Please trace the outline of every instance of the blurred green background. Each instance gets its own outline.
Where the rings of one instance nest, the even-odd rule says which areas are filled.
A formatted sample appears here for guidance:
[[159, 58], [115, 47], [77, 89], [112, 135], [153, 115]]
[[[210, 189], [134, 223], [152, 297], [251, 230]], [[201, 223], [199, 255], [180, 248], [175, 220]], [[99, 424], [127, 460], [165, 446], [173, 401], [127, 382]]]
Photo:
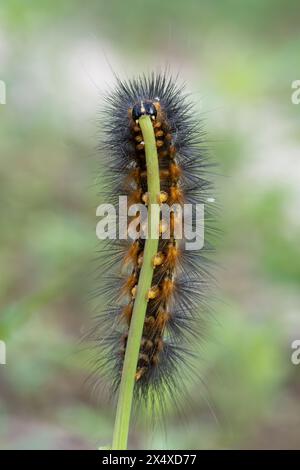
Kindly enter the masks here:
[[194, 403], [187, 408], [184, 421], [174, 411], [168, 418], [166, 430], [148, 431], [141, 422], [131, 431], [130, 446], [141, 448], [300, 448], [300, 367], [291, 364], [291, 341], [300, 338], [300, 183], [300, 106], [291, 104], [291, 82], [300, 78], [299, 62], [300, 50], [300, 1], [266, 0], [183, 1], [135, 0], [126, 1], [80, 0], [2, 0], [0, 6], [0, 79], [6, 81], [7, 105], [0, 105], [0, 309], [0, 337], [7, 345], [7, 365], [0, 365], [0, 448], [91, 449], [110, 444], [115, 410], [107, 402], [107, 396], [95, 392], [84, 383], [89, 373], [88, 353], [78, 352], [78, 341], [93, 314], [87, 296], [92, 280], [90, 260], [94, 257], [97, 244], [95, 233], [97, 197], [95, 180], [101, 157], [95, 153], [98, 131], [97, 116], [106, 87], [113, 82], [113, 70], [123, 78], [168, 66], [184, 80], [206, 122], [212, 154], [218, 162], [217, 199], [221, 205], [220, 226], [223, 232], [217, 253], [219, 291], [207, 344], [201, 349], [203, 359], [199, 365], [204, 385], [191, 387]]

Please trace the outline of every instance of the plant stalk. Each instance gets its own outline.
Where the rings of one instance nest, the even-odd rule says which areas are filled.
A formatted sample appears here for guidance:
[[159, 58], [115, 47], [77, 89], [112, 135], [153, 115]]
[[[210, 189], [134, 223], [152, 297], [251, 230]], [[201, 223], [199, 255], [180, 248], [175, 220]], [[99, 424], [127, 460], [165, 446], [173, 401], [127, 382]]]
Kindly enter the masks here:
[[144, 115], [139, 118], [139, 123], [142, 133], [145, 146], [145, 150], [147, 173], [148, 199], [148, 235], [145, 244], [142, 267], [140, 273], [127, 342], [119, 393], [113, 437], [112, 450], [126, 450], [130, 423], [132, 405], [136, 371], [147, 305], [147, 297], [148, 291], [151, 287], [153, 272], [153, 258], [158, 251], [159, 233], [160, 211], [158, 203], [158, 198], [160, 191], [160, 183], [158, 158], [154, 131], [150, 116]]

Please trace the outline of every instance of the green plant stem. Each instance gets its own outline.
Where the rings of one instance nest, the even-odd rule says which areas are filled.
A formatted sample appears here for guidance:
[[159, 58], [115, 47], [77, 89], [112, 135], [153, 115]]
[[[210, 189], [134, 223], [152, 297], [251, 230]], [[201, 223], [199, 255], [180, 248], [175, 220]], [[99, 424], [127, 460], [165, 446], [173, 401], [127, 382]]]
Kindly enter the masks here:
[[145, 145], [145, 149], [147, 172], [148, 200], [148, 237], [145, 244], [142, 267], [140, 273], [136, 296], [129, 331], [120, 386], [113, 437], [112, 449], [117, 450], [125, 450], [127, 445], [136, 372], [140, 347], [147, 305], [147, 297], [148, 291], [151, 287], [153, 272], [153, 257], [158, 251], [160, 211], [159, 206], [157, 202], [160, 191], [160, 184], [158, 158], [154, 132], [151, 120], [148, 115], [144, 115], [139, 119], [139, 123], [142, 133]]

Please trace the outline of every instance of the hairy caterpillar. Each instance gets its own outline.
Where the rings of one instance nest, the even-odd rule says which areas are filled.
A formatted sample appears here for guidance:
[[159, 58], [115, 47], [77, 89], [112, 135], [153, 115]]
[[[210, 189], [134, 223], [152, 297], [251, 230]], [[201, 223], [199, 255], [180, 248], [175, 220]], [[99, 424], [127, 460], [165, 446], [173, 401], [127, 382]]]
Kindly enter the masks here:
[[[99, 148], [101, 153], [102, 183], [101, 193], [104, 201], [118, 206], [118, 196], [127, 195], [128, 205], [139, 203], [147, 206], [147, 169], [143, 137], [138, 119], [145, 114], [151, 118], [158, 155], [160, 187], [159, 203], [165, 203], [169, 205], [204, 204], [212, 195], [212, 186], [207, 176], [210, 165], [204, 140], [205, 136], [202, 125], [195, 116], [193, 107], [184, 91], [184, 87], [177, 85], [173, 79], [165, 74], [153, 74], [124, 82], [117, 78], [116, 88], [107, 97], [101, 120], [104, 136]], [[169, 238], [163, 238], [164, 220], [160, 221], [160, 235], [157, 252], [153, 260], [153, 271], [152, 286], [148, 293], [148, 301], [136, 369], [134, 390], [136, 402], [144, 401], [149, 404], [164, 406], [167, 396], [174, 401], [184, 382], [183, 377], [192, 371], [189, 358], [191, 341], [203, 336], [207, 303], [207, 290], [210, 284], [209, 263], [210, 244], [206, 240], [201, 250], [193, 251], [185, 249], [185, 238], [177, 239], [174, 231], [176, 219], [172, 213], [169, 222]], [[92, 338], [98, 351], [97, 361], [101, 374], [108, 373], [114, 393], [119, 387], [127, 341], [143, 259], [145, 240], [141, 237], [134, 240], [107, 240], [101, 251], [101, 284], [95, 292], [105, 299], [105, 307], [97, 318], [97, 323], [92, 333]], [[209, 230], [207, 226], [213, 211], [206, 205], [206, 235]]]

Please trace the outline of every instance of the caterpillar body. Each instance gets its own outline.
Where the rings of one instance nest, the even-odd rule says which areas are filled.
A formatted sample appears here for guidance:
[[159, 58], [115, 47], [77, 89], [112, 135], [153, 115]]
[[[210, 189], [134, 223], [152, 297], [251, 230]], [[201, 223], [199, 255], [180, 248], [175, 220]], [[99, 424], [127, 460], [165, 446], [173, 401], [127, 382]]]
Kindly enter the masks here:
[[[212, 194], [212, 184], [207, 176], [210, 165], [206, 149], [202, 124], [195, 116], [194, 110], [182, 86], [178, 86], [173, 79], [165, 74], [152, 74], [125, 82], [117, 78], [116, 88], [106, 97], [106, 105], [101, 120], [104, 136], [100, 145], [102, 177], [102, 193], [104, 201], [112, 203], [118, 208], [118, 196], [125, 195], [128, 199], [128, 205], [139, 203], [147, 206], [147, 169], [144, 144], [139, 119], [142, 115], [150, 116], [154, 132], [158, 156], [160, 185], [159, 203], [165, 203], [169, 205], [204, 204]], [[207, 305], [207, 290], [210, 284], [209, 261], [210, 245], [206, 240], [201, 250], [195, 251], [185, 250], [184, 237], [180, 240], [176, 238], [174, 229], [176, 218], [171, 210], [168, 238], [163, 237], [165, 220], [161, 219], [158, 250], [153, 260], [153, 276], [147, 306], [135, 377], [135, 395], [138, 402], [141, 398], [162, 405], [168, 396], [174, 400], [185, 375], [192, 370], [189, 362], [190, 343], [203, 335]], [[107, 240], [105, 247], [101, 247], [101, 285], [95, 291], [106, 299], [105, 307], [97, 318], [97, 323], [92, 335], [96, 347], [102, 346], [97, 360], [100, 371], [109, 373], [113, 391], [117, 390], [119, 386], [129, 330], [143, 259], [145, 239], [141, 237], [132, 240]], [[209, 230], [208, 223], [213, 213], [210, 208], [206, 213], [206, 235]]]

